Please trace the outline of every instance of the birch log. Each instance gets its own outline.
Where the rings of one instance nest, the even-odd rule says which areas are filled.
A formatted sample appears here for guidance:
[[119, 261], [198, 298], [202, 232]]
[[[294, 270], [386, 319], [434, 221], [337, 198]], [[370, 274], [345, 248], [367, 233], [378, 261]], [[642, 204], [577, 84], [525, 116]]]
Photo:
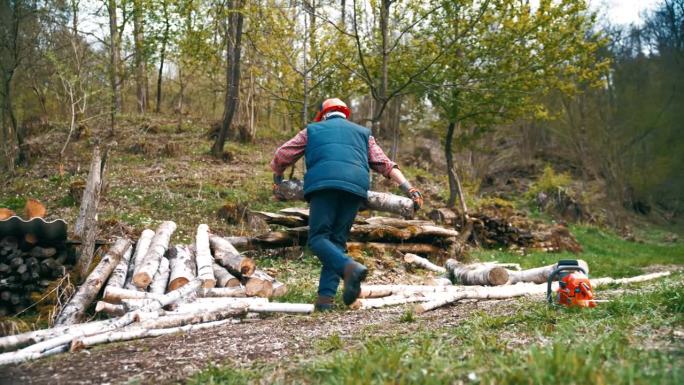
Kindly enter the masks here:
[[250, 258], [242, 256], [229, 241], [218, 236], [214, 235], [210, 235], [209, 238], [211, 248], [214, 253], [214, 258], [218, 264], [228, 269], [233, 274], [240, 276], [248, 276], [252, 275], [255, 269], [255, 262]]
[[465, 265], [453, 259], [448, 259], [445, 264], [446, 269], [454, 284], [473, 285], [490, 285], [495, 286], [505, 284], [509, 279], [509, 272], [504, 268], [499, 266], [488, 264], [473, 264]]
[[100, 262], [61, 311], [55, 323], [57, 325], [68, 325], [80, 322], [84, 317], [86, 309], [94, 300], [109, 276], [118, 264], [124, 253], [130, 245], [130, 240], [126, 238], [119, 238], [105, 255]]
[[272, 286], [273, 290], [271, 297], [274, 298], [280, 297], [286, 294], [288, 290], [286, 285], [283, 283], [278, 281], [274, 281]]
[[256, 269], [251, 276], [246, 278], [243, 282], [247, 296], [256, 296], [266, 298], [272, 297], [274, 291], [273, 286], [275, 279], [263, 271]]
[[232, 322], [234, 320], [226, 319], [212, 322], [193, 324], [182, 326], [160, 329], [131, 328], [127, 330], [113, 331], [82, 338], [73, 341], [71, 345], [70, 351], [75, 352], [100, 344], [152, 337], [157, 337], [165, 335], [195, 331], [221, 326]]
[[[546, 283], [550, 275], [558, 266], [557, 262], [556, 264], [535, 268], [518, 271], [509, 271], [509, 283], [514, 284], [520, 282]], [[589, 271], [588, 264], [583, 260], [578, 260], [579, 266], [584, 268], [588, 275]]]
[[0, 365], [23, 362], [40, 358], [63, 351], [59, 348], [64, 345], [70, 345], [74, 339], [118, 329], [126, 326], [134, 322], [139, 318], [141, 313], [157, 311], [167, 305], [172, 304], [189, 295], [196, 293], [201, 285], [201, 280], [194, 280], [181, 288], [165, 295], [158, 301], [155, 301], [136, 312], [129, 312], [118, 318], [102, 321], [97, 330], [82, 328], [67, 328], [65, 333], [27, 347], [18, 351], [0, 354]]
[[[412, 218], [415, 213], [412, 199], [388, 193], [368, 191], [367, 195], [367, 199], [365, 203], [368, 209], [372, 210], [388, 212], [400, 215], [406, 218]], [[292, 180], [285, 180], [276, 187], [275, 194], [286, 200], [304, 200], [303, 187], [303, 182]]]
[[237, 286], [239, 287], [229, 287], [211, 288], [203, 289], [199, 292], [201, 297], [246, 297], [245, 288]]
[[136, 271], [140, 269], [146, 254], [149, 249], [152, 240], [155, 234], [151, 229], [145, 229], [141, 234], [135, 246], [135, 250], [130, 262], [125, 285], [124, 288], [133, 290], [137, 290], [140, 288], [133, 284], [133, 277]]
[[161, 259], [167, 250], [172, 233], [176, 230], [176, 224], [171, 221], [165, 221], [160, 224], [151, 242], [148, 250], [138, 270], [137, 267], [133, 277], [133, 284], [139, 288], [144, 289], [148, 287], [152, 280], [154, 275], [158, 269]]
[[170, 272], [169, 261], [166, 257], [162, 257], [160, 261], [159, 269], [155, 274], [152, 282], [149, 287], [149, 292], [152, 293], [163, 295], [166, 291], [167, 286], [169, 279]]
[[308, 304], [283, 303], [266, 302], [266, 303], [251, 304], [248, 309], [249, 312], [260, 313], [268, 313], [272, 312], [283, 313], [288, 313], [309, 314], [314, 311], [314, 304]]
[[125, 314], [125, 310], [123, 306], [118, 304], [113, 304], [108, 302], [102, 301], [98, 301], [96, 304], [95, 313], [103, 312], [111, 316], [117, 316], [115, 317], [121, 316]]
[[170, 263], [170, 273], [168, 289], [169, 291], [174, 290], [184, 285], [195, 278], [196, 265], [192, 257], [193, 255], [185, 245], [176, 245], [170, 254], [171, 254]]
[[143, 291], [126, 289], [120, 288], [111, 288], [107, 287], [104, 292], [103, 296], [103, 300], [110, 303], [115, 304], [121, 303], [122, 299], [160, 299], [164, 296], [162, 292], [161, 294]]
[[214, 275], [216, 279], [216, 286], [222, 288], [229, 288], [236, 287], [240, 286], [240, 281], [234, 276], [228, 272], [228, 270], [214, 262], [212, 265]]
[[128, 271], [129, 264], [132, 253], [132, 247], [130, 244], [123, 254], [121, 259], [111, 274], [107, 283], [106, 287], [114, 287], [121, 288], [125, 285], [126, 278]]
[[411, 253], [406, 253], [403, 258], [405, 263], [423, 268], [432, 271], [439, 273], [446, 273], [446, 269], [443, 267], [434, 264], [427, 259]]
[[363, 299], [358, 299], [349, 307], [356, 310], [380, 308], [390, 306], [392, 306], [410, 303], [430, 301], [432, 298], [420, 293], [416, 293], [409, 295], [394, 295], [383, 297]]
[[216, 286], [216, 282], [212, 265], [213, 261], [210, 248], [208, 229], [208, 225], [204, 224], [200, 224], [197, 229], [195, 241], [195, 258], [197, 266], [197, 275], [203, 282], [203, 288], [210, 288]]

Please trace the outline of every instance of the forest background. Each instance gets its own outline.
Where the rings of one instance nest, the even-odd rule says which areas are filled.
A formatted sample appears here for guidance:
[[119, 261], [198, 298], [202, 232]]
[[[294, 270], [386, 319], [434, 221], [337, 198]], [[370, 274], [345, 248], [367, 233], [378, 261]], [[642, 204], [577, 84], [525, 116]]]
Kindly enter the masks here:
[[[325, 97], [339, 97], [351, 104], [353, 121], [370, 127], [390, 156], [440, 177], [445, 187], [444, 202], [453, 207], [458, 195], [458, 175], [466, 190], [476, 194], [489, 192], [504, 197], [513, 177], [547, 175], [587, 208], [592, 221], [622, 226], [622, 213], [634, 211], [661, 222], [675, 223], [684, 208], [684, 115], [684, 1], [666, 0], [644, 15], [640, 25], [616, 26], [600, 22], [584, 0], [376, 1], [183, 0], [63, 0], [29, 1], [3, 1], [0, 12], [0, 115], [1, 131], [0, 168], [11, 175], [45, 155], [61, 167], [69, 157], [71, 144], [86, 137], [99, 141], [115, 140], [132, 118], [143, 134], [151, 119], [172, 119], [178, 133], [198, 126], [210, 136], [212, 156], [230, 161], [226, 143], [268, 143], [268, 149], [305, 127]], [[41, 151], [46, 135], [59, 146], [59, 153]]]

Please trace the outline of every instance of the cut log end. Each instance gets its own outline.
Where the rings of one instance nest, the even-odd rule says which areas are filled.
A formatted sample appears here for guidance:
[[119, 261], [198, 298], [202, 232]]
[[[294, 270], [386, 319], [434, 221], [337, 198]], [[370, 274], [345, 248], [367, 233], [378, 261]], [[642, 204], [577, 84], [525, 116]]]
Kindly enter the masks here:
[[202, 288], [208, 289], [209, 288], [214, 288], [216, 285], [216, 280], [214, 279], [205, 279], [203, 280], [202, 281]]
[[143, 289], [147, 288], [152, 281], [153, 277], [148, 274], [145, 272], [141, 272], [133, 276], [133, 282], [135, 286], [141, 289]]
[[177, 289], [183, 286], [189, 282], [189, 280], [188, 279], [183, 277], [179, 277], [170, 282], [168, 286], [168, 290], [169, 292]]
[[506, 284], [509, 279], [509, 275], [507, 270], [502, 267], [498, 267], [490, 270], [488, 276], [490, 284], [494, 286], [502, 285]]
[[243, 258], [241, 262], [240, 263], [240, 271], [243, 276], [251, 276], [254, 272], [256, 269], [256, 265], [253, 259], [249, 258]]

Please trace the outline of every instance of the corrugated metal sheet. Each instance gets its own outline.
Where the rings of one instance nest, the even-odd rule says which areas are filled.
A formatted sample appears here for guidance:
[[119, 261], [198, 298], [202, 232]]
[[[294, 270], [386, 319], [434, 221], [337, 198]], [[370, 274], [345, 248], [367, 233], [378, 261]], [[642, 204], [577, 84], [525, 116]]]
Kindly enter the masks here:
[[19, 238], [23, 238], [28, 234], [34, 235], [37, 239], [39, 244], [62, 244], [66, 242], [67, 236], [67, 223], [63, 220], [59, 219], [47, 221], [42, 218], [34, 218], [27, 221], [17, 216], [13, 216], [5, 220], [0, 220], [0, 237], [11, 236]]

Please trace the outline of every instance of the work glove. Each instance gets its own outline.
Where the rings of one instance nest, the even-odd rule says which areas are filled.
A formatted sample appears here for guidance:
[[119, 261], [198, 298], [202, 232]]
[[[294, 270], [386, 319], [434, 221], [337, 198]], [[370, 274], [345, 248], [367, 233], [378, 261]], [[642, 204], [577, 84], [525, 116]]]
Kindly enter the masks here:
[[281, 195], [278, 189], [280, 185], [283, 181], [283, 176], [281, 175], [273, 174], [273, 185], [272, 189], [273, 195], [275, 200], [279, 201], [286, 200]]
[[414, 206], [414, 210], [418, 210], [422, 208], [424, 201], [423, 197], [420, 191], [416, 188], [411, 188], [408, 194], [411, 199], [412, 199]]
[[414, 206], [414, 210], [419, 210], [423, 206], [424, 200], [421, 192], [416, 188], [411, 186], [409, 182], [407, 180], [399, 186], [404, 192], [413, 202]]

